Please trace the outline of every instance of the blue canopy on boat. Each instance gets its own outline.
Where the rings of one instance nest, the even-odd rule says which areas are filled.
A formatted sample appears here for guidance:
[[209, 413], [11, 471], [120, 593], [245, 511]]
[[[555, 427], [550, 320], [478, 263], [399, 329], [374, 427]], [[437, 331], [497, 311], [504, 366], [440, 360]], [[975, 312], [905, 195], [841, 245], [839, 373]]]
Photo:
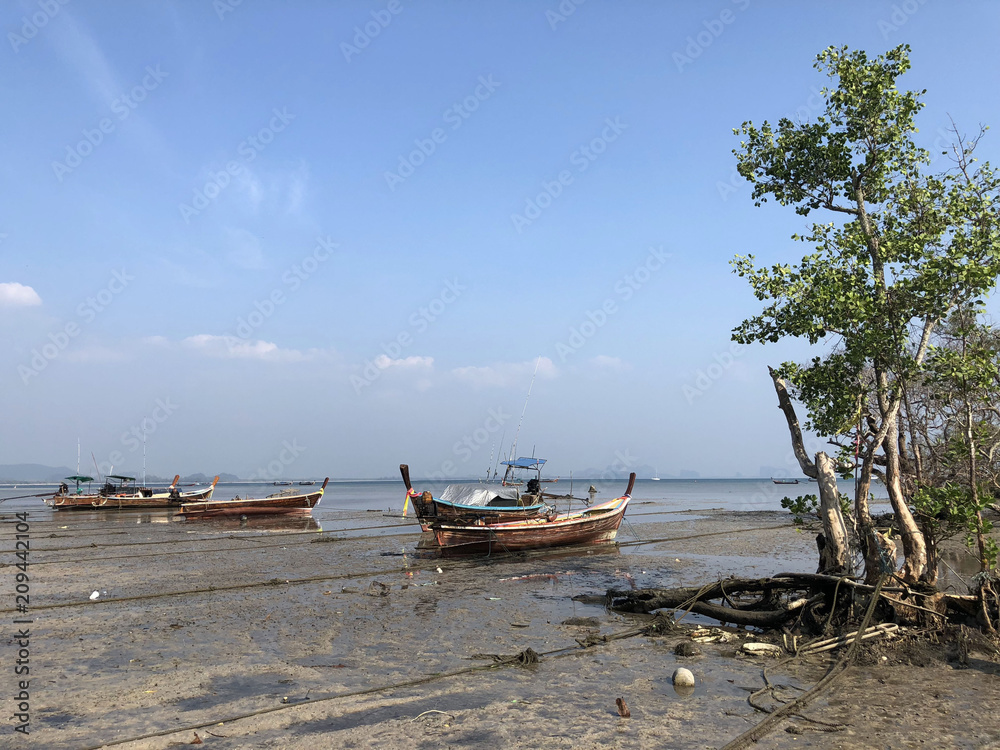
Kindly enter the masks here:
[[520, 457], [511, 461], [503, 461], [502, 464], [506, 466], [510, 466], [515, 468], [534, 469], [539, 469], [546, 463], [546, 459], [543, 459], [531, 457]]

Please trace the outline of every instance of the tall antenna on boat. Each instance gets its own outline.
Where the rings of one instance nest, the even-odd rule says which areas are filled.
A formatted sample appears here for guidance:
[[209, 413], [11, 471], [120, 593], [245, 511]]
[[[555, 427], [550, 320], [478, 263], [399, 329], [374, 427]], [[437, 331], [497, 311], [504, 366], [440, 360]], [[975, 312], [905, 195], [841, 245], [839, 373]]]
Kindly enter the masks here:
[[493, 457], [494, 451], [496, 447], [495, 442], [491, 447], [491, 452], [487, 467], [486, 477], [485, 478], [488, 483], [490, 478], [490, 473], [493, 463]]
[[77, 471], [77, 476], [80, 476], [80, 439], [78, 436], [78, 450]]
[[142, 482], [144, 488], [146, 485], [146, 432], [144, 426], [145, 418], [143, 421], [143, 467]]
[[510, 460], [516, 459], [516, 448], [518, 436], [526, 409], [528, 401], [530, 397], [531, 391], [540, 362], [541, 356], [537, 358], [533, 375], [530, 383], [522, 413], [511, 449], [511, 455]]
[[498, 472], [498, 467], [502, 457], [502, 446], [503, 440], [505, 436], [505, 429], [502, 433], [501, 440], [499, 446], [499, 450], [497, 454], [497, 459], [496, 463], [493, 468], [493, 480], [495, 480], [497, 476]]

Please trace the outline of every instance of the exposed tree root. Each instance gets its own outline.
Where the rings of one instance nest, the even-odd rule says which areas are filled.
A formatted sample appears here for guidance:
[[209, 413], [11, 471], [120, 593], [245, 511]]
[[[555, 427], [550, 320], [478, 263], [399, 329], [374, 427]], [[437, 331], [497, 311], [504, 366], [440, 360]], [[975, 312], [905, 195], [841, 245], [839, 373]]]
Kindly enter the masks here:
[[629, 590], [609, 589], [606, 595], [606, 604], [611, 609], [624, 612], [651, 613], [660, 610], [684, 610], [716, 619], [722, 623], [766, 629], [795, 628], [803, 632], [821, 634], [857, 621], [861, 609], [867, 606], [874, 594], [879, 600], [874, 611], [875, 622], [898, 622], [936, 628], [949, 624], [971, 624], [998, 621], [998, 605], [994, 594], [989, 610], [983, 613], [984, 597], [955, 595], [903, 585], [876, 588], [848, 578], [818, 574], [784, 573], [771, 578], [755, 579], [732, 578], [698, 587], [652, 588]]

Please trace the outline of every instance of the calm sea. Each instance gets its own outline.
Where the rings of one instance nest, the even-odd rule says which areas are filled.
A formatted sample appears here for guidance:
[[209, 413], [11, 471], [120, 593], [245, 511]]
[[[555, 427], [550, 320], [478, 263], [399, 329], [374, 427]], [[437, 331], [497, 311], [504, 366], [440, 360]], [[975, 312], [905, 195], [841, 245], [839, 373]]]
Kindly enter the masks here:
[[[769, 510], [781, 511], [781, 498], [818, 493], [817, 483], [804, 480], [796, 485], [778, 485], [767, 479], [663, 479], [659, 481], [638, 480], [632, 495], [634, 503], [647, 505], [646, 510], [660, 510], [665, 511], [719, 509], [739, 511]], [[401, 513], [406, 492], [400, 480], [331, 480], [321, 503], [313, 512], [315, 519], [333, 518], [339, 511], [361, 511]], [[26, 510], [37, 520], [43, 520], [52, 512], [39, 497], [20, 497], [37, 494], [49, 496], [58, 488], [56, 484], [26, 484], [22, 485], [0, 485], [0, 513], [5, 515]], [[219, 483], [212, 499], [225, 499], [237, 496], [261, 497], [288, 488], [259, 483]], [[604, 481], [573, 479], [572, 494], [577, 497], [585, 497], [591, 484], [596, 488], [595, 502], [615, 498], [625, 490], [625, 480]], [[570, 494], [571, 485], [568, 479], [545, 485], [545, 491], [555, 494]], [[428, 489], [437, 496], [445, 486], [440, 483], [422, 483], [418, 480], [413, 484], [417, 490]], [[853, 498], [853, 481], [840, 481], [840, 491]], [[885, 494], [881, 486], [873, 487], [877, 506]]]

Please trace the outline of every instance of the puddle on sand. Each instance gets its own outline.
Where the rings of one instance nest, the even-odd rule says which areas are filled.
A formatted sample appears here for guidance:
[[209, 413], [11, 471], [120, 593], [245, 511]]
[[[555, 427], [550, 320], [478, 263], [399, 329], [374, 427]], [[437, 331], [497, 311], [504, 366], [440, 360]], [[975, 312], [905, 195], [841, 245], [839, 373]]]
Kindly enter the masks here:
[[268, 672], [257, 674], [236, 675], [229, 677], [212, 679], [205, 688], [205, 692], [197, 696], [180, 700], [175, 704], [183, 711], [195, 711], [231, 703], [246, 697], [280, 697], [296, 691], [285, 673]]

